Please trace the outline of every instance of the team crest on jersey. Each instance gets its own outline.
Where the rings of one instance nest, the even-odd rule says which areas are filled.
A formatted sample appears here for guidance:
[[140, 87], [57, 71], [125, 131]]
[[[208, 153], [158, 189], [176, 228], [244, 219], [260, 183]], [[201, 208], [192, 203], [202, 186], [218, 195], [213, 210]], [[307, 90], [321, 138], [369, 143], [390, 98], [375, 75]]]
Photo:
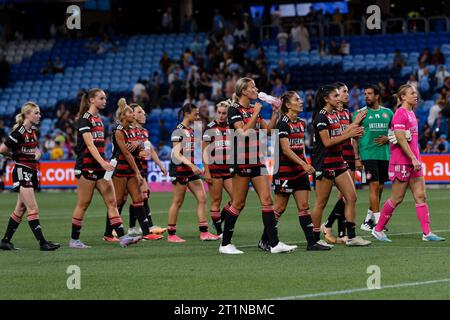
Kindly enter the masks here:
[[385, 112], [384, 114], [383, 112], [382, 117], [387, 119], [388, 117], [388, 116]]

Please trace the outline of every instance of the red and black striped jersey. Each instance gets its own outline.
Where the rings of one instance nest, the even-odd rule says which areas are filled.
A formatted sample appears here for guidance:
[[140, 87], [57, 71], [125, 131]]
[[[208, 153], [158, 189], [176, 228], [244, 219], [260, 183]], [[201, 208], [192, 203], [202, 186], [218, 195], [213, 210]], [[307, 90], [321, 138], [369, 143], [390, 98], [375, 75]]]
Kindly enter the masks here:
[[[352, 122], [352, 117], [350, 111], [346, 108], [342, 108], [344, 109], [338, 110], [336, 111], [340, 121], [342, 129], [343, 133], [349, 126]], [[343, 148], [343, 157], [345, 161], [349, 162], [354, 162], [355, 160], [355, 154], [352, 143], [352, 139], [351, 138], [347, 140], [342, 144]]]
[[[189, 127], [185, 127], [181, 122], [176, 128], [176, 130], [172, 133], [171, 140], [173, 143], [178, 142], [181, 144], [181, 149], [180, 154], [189, 159], [191, 163], [194, 163], [194, 152], [195, 148], [194, 143], [194, 130]], [[170, 164], [170, 175], [174, 177], [189, 177], [194, 175], [194, 174], [190, 167], [182, 163], [178, 164], [174, 162], [173, 155], [172, 156], [172, 160]]]
[[75, 169], [85, 171], [104, 171], [100, 164], [96, 161], [88, 149], [82, 136], [85, 133], [90, 133], [92, 136], [94, 144], [102, 158], [105, 159], [105, 131], [101, 116], [94, 116], [87, 111], [78, 121], [77, 145], [76, 149], [77, 157]]
[[[116, 155], [117, 165], [113, 175], [120, 177], [131, 177], [135, 175], [135, 173], [123, 154], [122, 152], [121, 152], [115, 137], [116, 131], [122, 131], [124, 138], [125, 145], [129, 145], [135, 142], [140, 142], [141, 136], [140, 129], [132, 126], [125, 128], [119, 123], [113, 130], [113, 155]], [[139, 146], [131, 153], [135, 160], [137, 158], [140, 150]]]
[[5, 144], [10, 150], [12, 154], [12, 158], [16, 164], [22, 165], [30, 168], [37, 171], [38, 162], [35, 158], [38, 147], [38, 141], [36, 133], [36, 129], [33, 127], [28, 131], [23, 125], [19, 125], [15, 130], [14, 129], [6, 139]]
[[[299, 158], [306, 162], [305, 155], [304, 157], [305, 143], [304, 141], [305, 137], [306, 123], [298, 117], [293, 122], [289, 117], [285, 115], [277, 122], [278, 136], [279, 140], [284, 139], [288, 139], [290, 148]], [[297, 178], [306, 174], [302, 166], [298, 165], [285, 155], [282, 150], [280, 144], [279, 155], [279, 162], [278, 172], [274, 175], [276, 179], [287, 180], [292, 180]]]
[[[139, 157], [139, 155], [138, 154], [135, 158], [136, 163], [143, 177], [146, 177], [148, 173], [148, 162], [145, 158]], [[139, 139], [142, 144], [149, 140], [149, 134], [147, 129], [143, 128], [137, 128], [137, 130], [139, 134]]]
[[209, 143], [208, 147], [207, 152], [210, 157], [208, 165], [209, 169], [211, 173], [217, 176], [228, 176], [230, 173], [230, 167], [231, 147], [232, 147], [230, 139], [231, 131], [227, 123], [220, 124], [216, 121], [211, 121], [207, 126], [205, 131], [203, 135], [203, 141]]
[[[260, 115], [253, 131], [250, 135], [245, 137], [236, 135], [235, 138], [235, 166], [239, 168], [259, 167], [264, 165], [260, 160], [262, 157], [260, 153], [259, 136], [259, 131], [261, 128], [261, 123], [263, 120]], [[242, 122], [245, 124], [249, 123], [255, 109], [251, 105], [247, 108], [237, 103], [235, 103], [228, 108], [228, 122], [231, 129], [237, 129], [234, 125], [238, 122]]]
[[335, 111], [328, 113], [325, 109], [321, 109], [319, 113], [316, 116], [313, 122], [314, 133], [313, 142], [313, 155], [312, 153], [313, 166], [316, 171], [327, 170], [337, 170], [346, 168], [343, 158], [342, 152], [343, 148], [342, 144], [338, 144], [325, 149], [325, 147], [320, 136], [320, 131], [324, 130], [328, 130], [330, 138], [333, 139], [342, 135], [342, 129], [338, 115]]

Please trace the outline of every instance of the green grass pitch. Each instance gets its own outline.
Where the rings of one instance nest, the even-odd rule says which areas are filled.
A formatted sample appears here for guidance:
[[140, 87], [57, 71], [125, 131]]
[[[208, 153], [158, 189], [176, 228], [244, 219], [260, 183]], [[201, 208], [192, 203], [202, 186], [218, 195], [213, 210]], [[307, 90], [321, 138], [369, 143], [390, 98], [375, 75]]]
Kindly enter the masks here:
[[[166, 240], [145, 242], [123, 249], [116, 244], [106, 243], [101, 240], [105, 221], [105, 206], [97, 193], [86, 216], [80, 239], [93, 247], [87, 250], [75, 250], [68, 248], [71, 226], [71, 215], [77, 199], [74, 192], [42, 192], [37, 195], [41, 216], [41, 222], [46, 239], [62, 243], [62, 248], [55, 252], [40, 252], [26, 221], [22, 222], [12, 242], [22, 250], [13, 252], [0, 252], [0, 299], [239, 299], [306, 298], [329, 299], [450, 299], [450, 241], [435, 243], [423, 243], [412, 197], [409, 192], [403, 204], [396, 210], [389, 226], [392, 243], [375, 242], [368, 248], [350, 248], [340, 245], [328, 252], [306, 252], [305, 240], [298, 223], [294, 200], [291, 200], [279, 226], [280, 239], [287, 243], [300, 245], [294, 253], [278, 255], [262, 252], [256, 246], [262, 230], [262, 221], [257, 196], [251, 191], [246, 206], [237, 223], [233, 242], [246, 253], [239, 256], [223, 256], [218, 253], [219, 242], [199, 242], [193, 197], [188, 193], [178, 221], [178, 234], [188, 241], [183, 244], [169, 244]], [[450, 237], [449, 199], [450, 191], [429, 189], [428, 193], [432, 229], [441, 236]], [[171, 194], [155, 194], [150, 195], [154, 223], [164, 226], [167, 222], [167, 209], [171, 200]], [[2, 237], [16, 200], [16, 193], [0, 194], [0, 232]], [[372, 265], [380, 266], [382, 290], [366, 290], [368, 277], [367, 268]], [[81, 271], [81, 290], [69, 290], [66, 283], [69, 276], [66, 272], [69, 265], [78, 265]], [[357, 223], [358, 228], [366, 212], [368, 203], [368, 191], [358, 191]], [[337, 197], [334, 190], [325, 214], [330, 211]], [[124, 223], [128, 224], [128, 210], [124, 210]], [[358, 234], [369, 237], [369, 233], [358, 230]], [[385, 202], [390, 190], [382, 197]]]

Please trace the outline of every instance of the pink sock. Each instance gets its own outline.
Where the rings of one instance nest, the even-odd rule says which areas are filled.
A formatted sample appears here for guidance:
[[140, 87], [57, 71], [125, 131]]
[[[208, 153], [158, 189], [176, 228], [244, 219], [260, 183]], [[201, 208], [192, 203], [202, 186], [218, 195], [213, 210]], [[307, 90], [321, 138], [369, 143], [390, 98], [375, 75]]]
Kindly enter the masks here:
[[384, 228], [387, 224], [392, 216], [394, 209], [395, 211], [395, 206], [391, 199], [388, 199], [384, 205], [380, 214], [380, 217], [378, 222], [375, 228], [375, 231], [379, 232], [383, 231]]
[[421, 228], [424, 234], [426, 235], [430, 233], [430, 224], [429, 209], [427, 204], [425, 203], [421, 203], [423, 204], [416, 204], [416, 210], [417, 216], [420, 222]]

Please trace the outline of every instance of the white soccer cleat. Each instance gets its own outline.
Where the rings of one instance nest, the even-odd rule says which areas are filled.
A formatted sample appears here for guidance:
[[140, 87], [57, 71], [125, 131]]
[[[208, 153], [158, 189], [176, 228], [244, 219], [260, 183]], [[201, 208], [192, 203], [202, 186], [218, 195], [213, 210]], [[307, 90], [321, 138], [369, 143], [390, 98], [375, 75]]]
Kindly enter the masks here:
[[349, 239], [347, 240], [346, 245], [349, 246], [367, 246], [371, 244], [371, 241], [366, 240], [359, 236], [354, 237], [356, 238]]
[[319, 240], [317, 243], [323, 246], [330, 247], [328, 248], [332, 248], [335, 246], [330, 244], [329, 244], [325, 241], [323, 240]]
[[87, 249], [91, 248], [90, 246], [86, 245], [80, 240], [79, 239], [77, 240], [71, 239], [69, 243], [69, 247], [71, 248], [78, 249]]
[[297, 249], [297, 245], [287, 245], [284, 243], [280, 241], [279, 242], [275, 247], [271, 247], [270, 250], [271, 253], [282, 253], [291, 252]]
[[430, 232], [428, 235], [423, 235], [422, 238], [423, 241], [445, 241], [445, 238], [441, 237], [438, 236]]
[[129, 228], [128, 231], [127, 235], [131, 237], [134, 237], [142, 235], [142, 231], [140, 227], [131, 227], [133, 228]]
[[229, 244], [225, 246], [220, 246], [219, 248], [219, 252], [223, 254], [243, 254], [244, 252], [237, 249], [234, 245], [230, 244]]
[[378, 232], [377, 232], [374, 227], [371, 233], [377, 240], [384, 242], [393, 242], [385, 235], [384, 231]]
[[362, 224], [361, 224], [360, 228], [361, 230], [369, 232], [372, 231], [373, 227], [370, 223], [370, 221], [366, 221]]

